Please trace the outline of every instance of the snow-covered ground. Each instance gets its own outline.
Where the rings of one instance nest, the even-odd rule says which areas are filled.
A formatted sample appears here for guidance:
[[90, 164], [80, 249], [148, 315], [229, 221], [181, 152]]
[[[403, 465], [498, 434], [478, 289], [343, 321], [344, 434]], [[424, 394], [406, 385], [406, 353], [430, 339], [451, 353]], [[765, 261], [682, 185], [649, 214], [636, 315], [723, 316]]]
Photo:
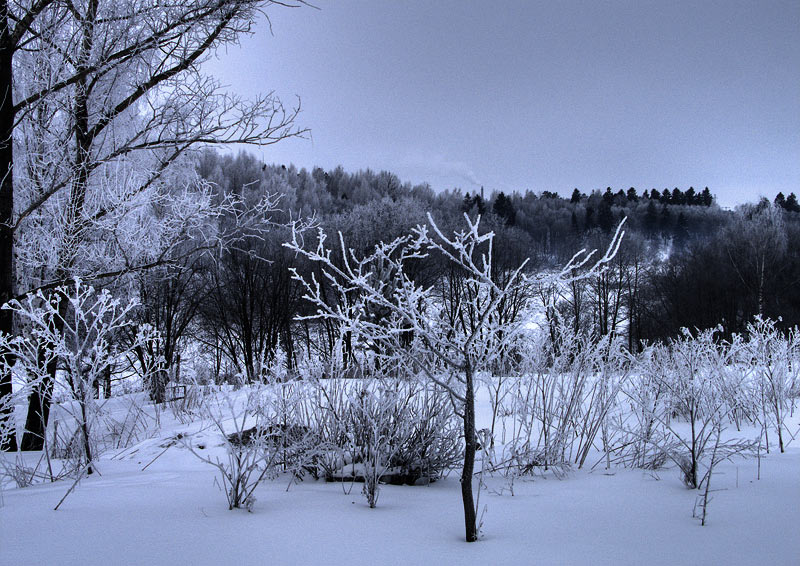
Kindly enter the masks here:
[[[361, 494], [361, 486], [309, 480], [290, 486], [285, 476], [258, 486], [254, 511], [228, 510], [225, 497], [215, 482], [215, 469], [203, 463], [178, 443], [142, 471], [176, 433], [196, 430], [197, 424], [181, 424], [164, 411], [158, 436], [121, 451], [108, 450], [98, 462], [99, 474], [83, 479], [57, 512], [52, 509], [71, 486], [71, 480], [3, 491], [0, 512], [0, 565], [189, 564], [461, 564], [751, 564], [800, 565], [800, 438], [790, 444], [785, 454], [772, 453], [761, 461], [761, 480], [756, 459], [721, 463], [711, 481], [714, 491], [705, 528], [691, 515], [699, 491], [685, 489], [674, 466], [655, 472], [625, 469], [574, 470], [561, 480], [549, 475], [517, 481], [511, 496], [502, 477], [490, 478], [480, 496], [480, 508], [486, 507], [480, 542], [463, 543], [463, 517], [457, 473], [425, 487], [383, 486], [377, 508], [370, 509]], [[221, 450], [222, 438], [207, 428], [194, 440], [210, 450]], [[489, 414], [486, 390], [480, 397], [479, 415], [485, 423]], [[799, 427], [797, 414], [791, 421], [792, 433]]]

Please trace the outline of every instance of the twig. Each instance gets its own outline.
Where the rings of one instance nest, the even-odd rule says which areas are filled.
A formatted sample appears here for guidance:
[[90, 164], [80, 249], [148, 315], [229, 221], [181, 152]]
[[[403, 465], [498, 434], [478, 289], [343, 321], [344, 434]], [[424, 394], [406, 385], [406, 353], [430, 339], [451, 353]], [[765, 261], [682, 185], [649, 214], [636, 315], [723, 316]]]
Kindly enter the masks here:
[[76, 487], [78, 483], [82, 478], [85, 473], [89, 468], [93, 462], [90, 461], [85, 465], [79, 473], [71, 487], [68, 490], [55, 507], [53, 511], [57, 511], [61, 505], [64, 501]]
[[162, 451], [147, 464], [143, 467], [141, 471], [144, 471], [159, 458], [170, 448], [176, 444], [176, 440], [174, 440], [167, 444], [167, 445]]

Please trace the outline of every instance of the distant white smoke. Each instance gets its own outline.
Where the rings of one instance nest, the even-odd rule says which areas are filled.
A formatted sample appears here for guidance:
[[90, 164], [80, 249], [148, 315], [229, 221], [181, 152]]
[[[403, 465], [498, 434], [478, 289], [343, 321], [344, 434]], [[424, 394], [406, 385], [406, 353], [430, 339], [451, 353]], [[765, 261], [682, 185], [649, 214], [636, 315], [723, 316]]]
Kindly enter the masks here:
[[414, 172], [414, 176], [419, 176], [423, 180], [433, 182], [440, 180], [452, 185], [458, 185], [458, 179], [465, 182], [469, 185], [461, 188], [470, 189], [483, 185], [473, 170], [466, 162], [451, 160], [439, 154], [431, 154], [427, 155], [408, 155], [401, 162], [403, 168]]

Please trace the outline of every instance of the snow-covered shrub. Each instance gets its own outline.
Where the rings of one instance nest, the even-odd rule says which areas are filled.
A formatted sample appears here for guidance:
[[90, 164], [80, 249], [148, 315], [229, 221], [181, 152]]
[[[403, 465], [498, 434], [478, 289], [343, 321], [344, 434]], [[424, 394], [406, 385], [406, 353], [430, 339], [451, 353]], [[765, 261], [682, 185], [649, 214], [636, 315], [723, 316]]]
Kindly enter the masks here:
[[742, 336], [734, 334], [726, 346], [731, 352], [728, 362], [716, 368], [716, 385], [719, 393], [726, 406], [725, 410], [728, 419], [735, 427], [740, 432], [744, 421], [752, 422], [758, 419], [760, 407], [758, 396], [755, 391], [755, 384], [754, 369], [747, 359], [741, 359], [748, 356]]
[[610, 454], [615, 443], [613, 438], [616, 428], [612, 424], [612, 416], [618, 407], [621, 390], [631, 375], [632, 360], [624, 345], [624, 340], [617, 336], [607, 335], [585, 351], [586, 359], [583, 363], [588, 364], [593, 377], [582, 403], [583, 411], [579, 414], [576, 427], [577, 447], [574, 461], [581, 469], [585, 463], [589, 453], [599, 437], [602, 451], [606, 458], [606, 466], [610, 468]]
[[375, 508], [379, 491], [379, 483], [412, 484], [427, 483], [436, 479], [462, 457], [460, 446], [458, 425], [446, 394], [436, 387], [423, 388], [418, 382], [381, 379], [366, 382], [349, 396], [348, 426], [351, 436], [350, 452], [353, 476], [363, 475], [364, 485], [363, 492], [370, 506]]
[[389, 467], [391, 459], [408, 434], [407, 421], [400, 414], [404, 395], [396, 385], [392, 386], [385, 382], [371, 383], [367, 382], [353, 392], [349, 398], [349, 409], [347, 413], [348, 428], [352, 436], [351, 448], [353, 459], [351, 466], [352, 476], [361, 475], [364, 482], [363, 493], [371, 509], [376, 506], [379, 493], [379, 482]]
[[307, 472], [316, 473], [315, 462], [320, 452], [325, 449], [324, 444], [320, 444], [318, 436], [308, 424], [305, 411], [308, 407], [306, 399], [311, 389], [308, 383], [300, 380], [290, 379], [284, 376], [285, 381], [272, 382], [267, 388], [271, 392], [269, 408], [272, 421], [271, 430], [272, 439], [279, 441], [277, 447], [280, 452], [279, 464], [281, 471], [292, 474], [295, 479], [300, 480]]
[[282, 410], [287, 405], [279, 400], [286, 393], [279, 384], [263, 384], [233, 391], [223, 387], [203, 405], [203, 417], [208, 420], [222, 437], [225, 450], [224, 458], [207, 451], [201, 453], [199, 445], [194, 444], [191, 437], [184, 437], [179, 440], [198, 458], [216, 468], [230, 509], [243, 507], [250, 510], [255, 502], [254, 491], [263, 479], [277, 476], [283, 466], [287, 472], [289, 461], [297, 470], [303, 463], [283, 456], [288, 453], [303, 452], [297, 446], [307, 446], [309, 435], [304, 428], [293, 423], [293, 414], [288, 415]]
[[514, 474], [526, 474], [541, 466], [546, 470], [566, 464], [566, 444], [561, 441], [569, 436], [561, 425], [577, 402], [569, 406], [563, 406], [558, 410], [554, 407], [562, 401], [556, 394], [563, 392], [565, 387], [582, 387], [582, 375], [574, 376], [569, 382], [564, 378], [569, 360], [568, 356], [553, 356], [547, 336], [543, 333], [537, 333], [525, 342], [518, 377], [511, 381], [510, 393], [504, 395], [500, 405], [499, 415], [503, 418], [499, 453], [489, 452], [492, 469]]
[[339, 378], [319, 380], [303, 380], [307, 388], [303, 412], [303, 420], [318, 445], [313, 459], [318, 475], [330, 481], [364, 481], [363, 493], [372, 508], [377, 504], [380, 483], [417, 484], [434, 481], [457, 464], [462, 456], [458, 423], [446, 392], [435, 386], [392, 377], [357, 380]]
[[17, 452], [13, 456], [0, 453], [0, 493], [5, 484], [11, 482], [14, 487], [23, 488], [42, 481], [43, 477], [43, 470], [40, 469], [42, 461], [41, 457], [35, 465], [31, 465], [27, 462], [22, 453]]
[[251, 510], [255, 500], [253, 492], [263, 478], [273, 472], [277, 451], [270, 451], [266, 439], [266, 426], [261, 420], [262, 392], [258, 387], [247, 392], [241, 405], [238, 396], [221, 389], [216, 403], [208, 405], [205, 417], [211, 421], [224, 440], [226, 458], [221, 458], [197, 451], [204, 448], [192, 444], [191, 437], [181, 439], [193, 454], [205, 462], [216, 467], [230, 509], [244, 507]]
[[404, 441], [391, 459], [391, 467], [395, 470], [393, 479], [394, 483], [423, 483], [435, 480], [457, 466], [463, 459], [463, 447], [460, 442], [461, 433], [458, 420], [446, 391], [432, 384], [416, 387], [400, 415], [409, 423], [408, 433], [404, 437]]
[[768, 429], [773, 428], [777, 433], [780, 452], [784, 452], [784, 438], [785, 420], [800, 379], [800, 337], [796, 328], [784, 335], [772, 320], [758, 317], [747, 327], [748, 339], [743, 348], [753, 373], [755, 388], [755, 395], [758, 400], [766, 443], [769, 452], [769, 442]]
[[[93, 427], [97, 419], [97, 404], [95, 400], [95, 385], [103, 381], [107, 368], [151, 338], [149, 329], [133, 330], [133, 339], [121, 350], [115, 337], [132, 326], [129, 316], [136, 302], [123, 303], [107, 290], [98, 291], [78, 280], [72, 285], [57, 288], [47, 297], [42, 291], [19, 300], [13, 300], [2, 307], [14, 312], [26, 329], [23, 335], [15, 338], [3, 338], [2, 348], [11, 353], [11, 357], [16, 360], [16, 369], [28, 377], [27, 390], [39, 390], [41, 402], [49, 407], [56, 385], [60, 386], [64, 399], [59, 408], [72, 416], [79, 433], [84, 469], [91, 474], [93, 455]], [[56, 382], [56, 367], [64, 380]]]
[[329, 479], [333, 478], [345, 464], [345, 452], [348, 441], [346, 426], [347, 390], [350, 382], [340, 379], [319, 379], [319, 374], [311, 374], [302, 382], [306, 389], [300, 400], [298, 414], [301, 421], [311, 432], [319, 449], [313, 459], [309, 468], [315, 479], [322, 477]]
[[82, 471], [84, 466], [83, 453], [79, 429], [73, 427], [68, 430], [69, 436], [65, 438], [59, 434], [58, 420], [54, 418], [52, 429], [44, 443], [45, 449], [40, 452], [32, 452], [0, 453], [0, 492], [9, 483], [19, 488], [45, 482], [52, 482], [69, 477], [73, 477]]
[[[639, 439], [653, 444], [657, 453], [662, 452], [680, 468], [683, 482], [690, 488], [700, 488], [704, 475], [700, 467], [710, 468], [709, 452], [718, 432], [723, 429], [730, 410], [721, 386], [737, 354], [738, 342], [722, 343], [715, 340], [716, 329], [699, 332], [695, 338], [686, 329], [681, 337], [665, 345], [653, 346], [640, 367], [646, 381], [657, 393], [651, 395], [629, 396], [632, 400], [646, 401], [636, 409], [645, 414], [648, 425], [661, 427], [661, 431], [643, 430], [650, 436]], [[717, 461], [751, 452], [754, 443], [732, 438], [713, 446]]]
[[510, 391], [504, 395], [500, 413], [504, 416], [502, 446], [500, 454], [492, 454], [494, 469], [510, 468], [517, 474], [528, 474], [539, 468], [561, 472], [573, 463], [582, 468], [599, 435], [604, 452], [610, 450], [612, 429], [609, 425], [611, 414], [617, 405], [620, 388], [629, 375], [630, 361], [620, 339], [608, 336], [598, 341], [587, 335], [577, 334], [568, 325], [558, 322], [546, 333], [535, 334], [521, 343], [522, 361], [519, 377], [512, 380]]
[[435, 481], [457, 464], [462, 456], [458, 422], [448, 395], [444, 389], [433, 384], [426, 384], [410, 375], [399, 377], [403, 372], [384, 363], [381, 367], [389, 375], [377, 374], [368, 379], [348, 379], [338, 368], [342, 365], [329, 363], [324, 366], [305, 368], [303, 380], [286, 383], [303, 389], [295, 414], [311, 435], [316, 446], [313, 457], [305, 459], [309, 471], [329, 481], [364, 482], [363, 493], [372, 507], [376, 504], [381, 483], [417, 485]]
[[618, 422], [619, 442], [620, 448], [615, 456], [615, 460], [624, 466], [656, 471], [665, 465], [669, 457], [665, 447], [668, 446], [668, 433], [660, 420], [663, 415], [663, 399], [666, 393], [661, 379], [655, 375], [655, 368], [661, 366], [654, 365], [651, 359], [654, 354], [654, 349], [647, 349], [640, 355], [637, 368], [645, 366], [654, 369], [650, 371], [635, 371], [623, 389], [623, 395], [627, 402], [623, 404], [625, 416]]

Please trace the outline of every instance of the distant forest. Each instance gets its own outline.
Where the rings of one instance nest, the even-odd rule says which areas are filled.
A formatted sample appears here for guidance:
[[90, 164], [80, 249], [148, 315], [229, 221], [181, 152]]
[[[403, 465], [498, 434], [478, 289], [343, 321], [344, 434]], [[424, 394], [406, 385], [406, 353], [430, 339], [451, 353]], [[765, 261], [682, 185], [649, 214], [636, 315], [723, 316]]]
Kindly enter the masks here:
[[[569, 289], [547, 288], [531, 289], [548, 305], [547, 320], [570, 324], [574, 331], [599, 337], [612, 333], [626, 337], [630, 350], [640, 350], [643, 344], [676, 336], [684, 326], [692, 331], [721, 326], [721, 338], [741, 332], [756, 315], [778, 319], [783, 327], [800, 324], [800, 206], [794, 193], [743, 205], [732, 211], [718, 207], [709, 188], [597, 190], [587, 194], [575, 189], [569, 199], [547, 191], [540, 194], [450, 190], [436, 193], [427, 184], [411, 185], [389, 172], [297, 169], [293, 166], [265, 165], [247, 153], [223, 155], [208, 151], [199, 160], [198, 173], [220, 194], [233, 193], [253, 202], [266, 193], [281, 194], [277, 212], [271, 218], [276, 227], [266, 238], [243, 235], [239, 244], [210, 265], [174, 271], [181, 274], [171, 285], [185, 285], [184, 293], [202, 286], [202, 303], [190, 307], [195, 337], [252, 367], [261, 352], [285, 351], [290, 366], [299, 348], [323, 355], [334, 346], [337, 329], [319, 330], [296, 323], [295, 316], [308, 308], [288, 268], [310, 269], [282, 245], [290, 231], [284, 226], [292, 219], [313, 217], [328, 235], [341, 232], [348, 247], [366, 255], [377, 243], [401, 236], [431, 215], [440, 227], [450, 231], [464, 228], [463, 215], [481, 215], [481, 227], [495, 232], [494, 263], [499, 277], [528, 257], [530, 271], [555, 269], [580, 249], [604, 248], [623, 218], [626, 237], [611, 267], [601, 274], [572, 284]], [[432, 282], [443, 278], [432, 259], [419, 267], [419, 276]], [[142, 278], [143, 303], [155, 296], [153, 285], [169, 285], [164, 279]]]

